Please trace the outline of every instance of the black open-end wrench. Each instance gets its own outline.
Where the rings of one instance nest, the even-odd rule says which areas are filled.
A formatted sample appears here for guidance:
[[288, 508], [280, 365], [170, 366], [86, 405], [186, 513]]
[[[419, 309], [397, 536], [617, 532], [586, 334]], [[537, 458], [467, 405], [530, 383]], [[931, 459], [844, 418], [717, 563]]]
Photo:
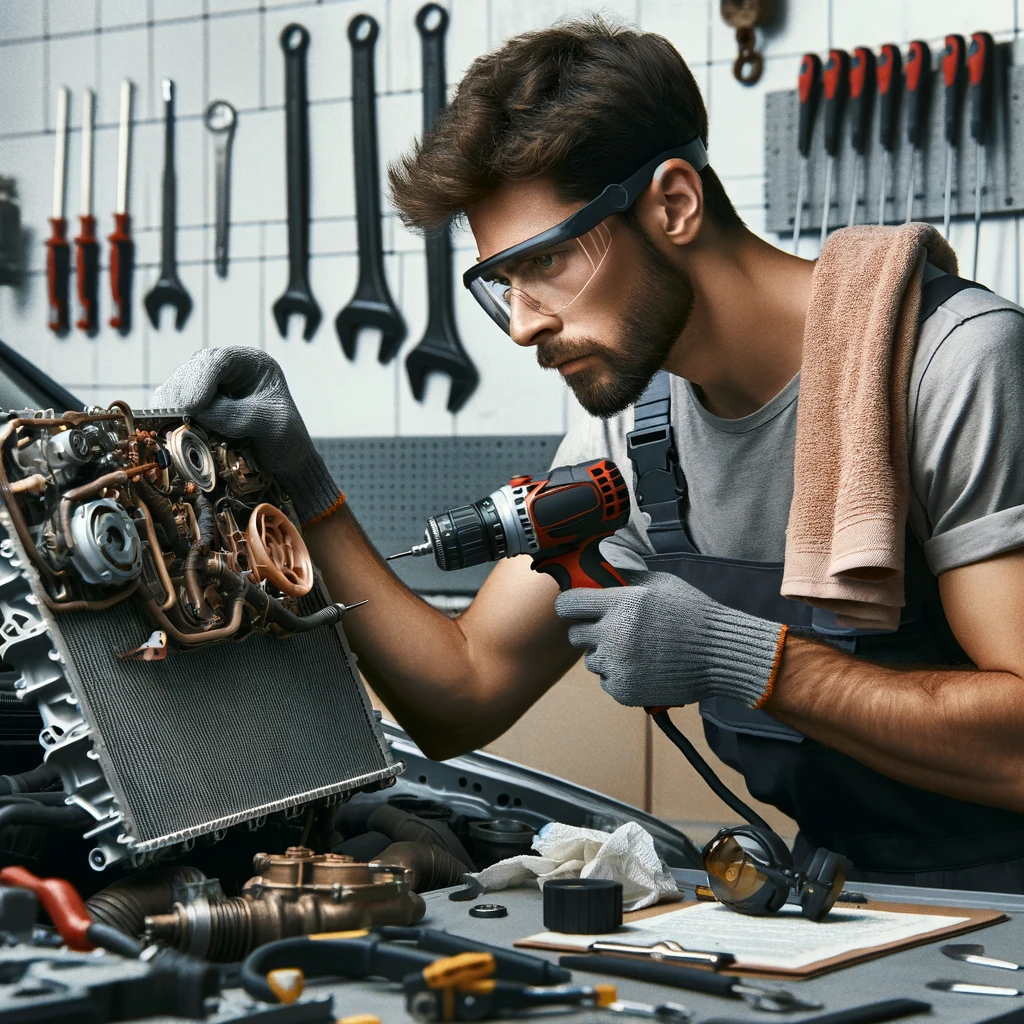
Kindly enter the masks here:
[[311, 340], [322, 319], [321, 309], [312, 294], [308, 277], [310, 204], [309, 195], [309, 155], [306, 56], [310, 40], [309, 33], [304, 26], [292, 22], [283, 29], [280, 39], [285, 59], [285, 82], [288, 226], [289, 232], [289, 280], [286, 290], [274, 304], [273, 312], [281, 337], [287, 337], [287, 322], [291, 313], [305, 316], [304, 340]]
[[406, 334], [406, 325], [388, 290], [384, 272], [379, 186], [378, 145], [375, 100], [374, 47], [380, 30], [377, 21], [369, 15], [359, 13], [348, 24], [348, 35], [352, 50], [352, 102], [359, 257], [359, 278], [354, 296], [336, 317], [335, 324], [342, 349], [349, 359], [355, 359], [356, 334], [360, 328], [376, 328], [382, 332], [379, 362], [385, 365], [394, 357]]
[[[461, 409], [479, 384], [479, 373], [460, 341], [455, 323], [452, 269], [452, 251], [449, 225], [426, 238], [428, 294], [428, 323], [423, 337], [405, 361], [414, 397], [423, 402], [427, 374], [434, 372], [446, 374], [452, 379], [447, 408], [453, 414]], [[429, 131], [439, 112], [446, 106], [445, 37], [449, 19], [447, 11], [435, 3], [428, 3], [416, 15], [416, 25], [421, 37], [423, 76], [423, 106], [424, 132]]]
[[162, 253], [160, 277], [145, 297], [144, 304], [153, 327], [159, 329], [159, 310], [166, 305], [173, 306], [176, 312], [175, 325], [178, 330], [182, 329], [192, 309], [192, 300], [178, 277], [176, 255], [176, 188], [174, 140], [175, 134], [174, 85], [170, 79], [163, 79], [163, 85], [165, 150], [162, 189]]

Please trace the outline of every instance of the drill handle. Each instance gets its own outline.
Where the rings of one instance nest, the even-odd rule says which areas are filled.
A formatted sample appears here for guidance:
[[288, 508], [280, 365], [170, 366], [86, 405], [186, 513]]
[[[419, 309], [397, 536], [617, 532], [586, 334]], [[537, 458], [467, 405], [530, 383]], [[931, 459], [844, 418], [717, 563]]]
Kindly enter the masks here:
[[604, 559], [599, 548], [600, 543], [608, 534], [591, 537], [581, 548], [552, 556], [537, 555], [533, 560], [532, 568], [536, 571], [552, 575], [562, 592], [575, 587], [600, 588], [625, 586], [626, 582], [617, 570]]

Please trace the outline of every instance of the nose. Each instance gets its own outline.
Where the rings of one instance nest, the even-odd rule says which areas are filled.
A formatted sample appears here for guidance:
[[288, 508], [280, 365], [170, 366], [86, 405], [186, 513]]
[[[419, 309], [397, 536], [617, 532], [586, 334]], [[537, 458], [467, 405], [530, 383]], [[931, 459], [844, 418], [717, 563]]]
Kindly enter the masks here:
[[509, 332], [512, 339], [518, 346], [529, 347], [537, 344], [541, 334], [556, 330], [562, 325], [557, 315], [548, 313], [536, 308], [534, 304], [514, 292], [509, 296], [510, 310], [510, 319]]

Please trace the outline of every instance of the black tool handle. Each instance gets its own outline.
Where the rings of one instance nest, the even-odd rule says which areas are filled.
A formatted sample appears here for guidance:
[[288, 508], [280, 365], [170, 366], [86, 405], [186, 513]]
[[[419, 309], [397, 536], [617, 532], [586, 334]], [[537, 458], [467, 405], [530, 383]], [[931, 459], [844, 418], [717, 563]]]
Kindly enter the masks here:
[[357, 212], [357, 230], [361, 279], [367, 275], [379, 277], [382, 289], [384, 280], [379, 183], [379, 168], [374, 59], [374, 51], [379, 32], [378, 22], [368, 14], [358, 14], [349, 21], [348, 34], [352, 51], [352, 104]]
[[911, 1015], [930, 1012], [931, 1004], [918, 1000], [906, 998], [898, 998], [850, 1008], [803, 1019], [801, 1024], [879, 1024]]
[[98, 331], [98, 311], [99, 259], [98, 244], [95, 233], [96, 221], [92, 215], [85, 214], [80, 217], [81, 230], [75, 240], [76, 248], [76, 268], [77, 286], [80, 309], [80, 315], [76, 327], [93, 337]]
[[827, 156], [836, 157], [840, 147], [840, 131], [843, 114], [849, 92], [849, 56], [846, 51], [834, 49], [829, 51], [829, 57], [824, 69], [823, 77], [825, 108], [825, 149]]
[[290, 287], [305, 290], [308, 261], [310, 204], [309, 193], [309, 150], [308, 127], [307, 56], [310, 40], [309, 31], [303, 26], [293, 22], [283, 29], [280, 38], [285, 61], [285, 89], [288, 219]]
[[662, 985], [719, 996], [732, 996], [738, 979], [709, 971], [650, 960], [643, 960], [607, 955], [571, 955], [559, 957], [559, 965], [564, 968], [639, 980]]
[[110, 326], [118, 330], [123, 336], [131, 330], [131, 302], [134, 261], [134, 244], [131, 237], [130, 216], [126, 213], [114, 213], [115, 229], [108, 237], [110, 244], [110, 274], [112, 309], [110, 320]]
[[47, 273], [49, 304], [49, 328], [60, 337], [66, 334], [70, 328], [69, 305], [70, 251], [67, 239], [67, 223], [65, 218], [50, 218], [51, 235], [47, 242]]
[[175, 107], [173, 82], [167, 81], [164, 87], [164, 161], [162, 187], [162, 248], [161, 277], [167, 278], [176, 277], [176, 183], [175, 160]]
[[882, 148], [889, 153], [893, 151], [896, 139], [897, 113], [900, 87], [902, 80], [902, 57], [898, 46], [894, 44], [885, 44], [881, 48], [876, 67], [876, 77], [879, 106], [879, 141]]
[[951, 34], [946, 36], [941, 62], [944, 84], [945, 101], [944, 120], [945, 139], [950, 146], [958, 145], [960, 116], [965, 82], [965, 59], [966, 45], [963, 36], [956, 34]]
[[980, 146], [985, 144], [991, 124], [992, 112], [992, 97], [994, 77], [995, 45], [992, 36], [986, 32], [972, 33], [967, 59], [970, 82], [970, 105], [971, 109], [970, 128], [972, 139]]
[[850, 105], [851, 139], [853, 150], [859, 155], [863, 155], [868, 148], [871, 111], [875, 87], [875, 57], [868, 47], [857, 47], [852, 53], [850, 71]]
[[915, 149], [920, 148], [927, 119], [927, 111], [931, 73], [931, 53], [927, 44], [919, 39], [910, 43], [905, 68], [905, 84], [907, 115], [907, 142]]
[[804, 55], [801, 61], [798, 83], [799, 117], [798, 150], [801, 156], [806, 159], [809, 155], [814, 122], [819, 98], [822, 63], [819, 57], [812, 52]]

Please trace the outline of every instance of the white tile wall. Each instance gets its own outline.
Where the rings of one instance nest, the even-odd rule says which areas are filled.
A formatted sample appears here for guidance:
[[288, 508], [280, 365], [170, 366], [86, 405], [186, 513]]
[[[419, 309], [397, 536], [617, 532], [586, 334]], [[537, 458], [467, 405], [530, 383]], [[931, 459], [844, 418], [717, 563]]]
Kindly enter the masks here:
[[[281, 361], [313, 434], [336, 435], [561, 432], [581, 414], [555, 374], [539, 372], [531, 352], [518, 349], [501, 336], [459, 286], [456, 290], [459, 333], [482, 375], [479, 390], [458, 416], [447, 413], [448, 381], [431, 378], [422, 404], [412, 398], [402, 357], [420, 340], [427, 319], [422, 240], [402, 227], [382, 198], [390, 290], [406, 316], [410, 334], [398, 359], [384, 367], [377, 362], [378, 339], [365, 332], [354, 363], [342, 356], [332, 322], [355, 288], [357, 269], [348, 22], [358, 13], [371, 13], [380, 24], [376, 63], [381, 164], [404, 151], [421, 126], [420, 47], [413, 20], [422, 0], [0, 0], [0, 172], [16, 175], [29, 242], [28, 274], [21, 289], [0, 288], [0, 336], [89, 401], [125, 397], [137, 403], [197, 347], [237, 343], [264, 347]], [[759, 34], [767, 62], [761, 83], [749, 89], [733, 80], [734, 32], [721, 22], [716, 0], [445, 0], [452, 16], [447, 41], [447, 75], [452, 89], [473, 59], [512, 34], [549, 25], [561, 17], [596, 12], [666, 35], [690, 64], [709, 108], [712, 160], [745, 221], [756, 233], [764, 232], [763, 109], [765, 92], [793, 85], [801, 52], [926, 38], [938, 52], [945, 32], [988, 29], [1000, 40], [1016, 37], [1019, 0], [788, 0], [779, 18]], [[102, 235], [111, 231], [120, 82], [126, 76], [136, 84], [131, 206], [138, 250], [133, 332], [125, 339], [105, 327], [109, 309], [104, 272], [101, 306], [104, 328], [96, 339], [56, 339], [47, 331], [43, 249], [50, 206], [55, 88], [73, 87], [67, 211], [78, 214], [81, 88], [97, 89], [96, 210]], [[311, 282], [324, 319], [312, 343], [303, 342], [298, 318], [282, 340], [269, 310], [287, 281], [282, 28], [295, 20], [310, 29], [309, 79], [312, 168]], [[150, 327], [141, 304], [160, 260], [160, 192], [163, 152], [159, 82], [171, 76], [178, 86], [179, 272], [196, 305], [185, 331]], [[217, 278], [212, 267], [212, 145], [200, 117], [213, 98], [228, 98], [239, 111], [234, 154], [229, 277]], [[1022, 219], [1014, 217], [983, 224], [978, 279], [1011, 298], [1020, 298]], [[965, 273], [972, 267], [973, 228], [955, 222], [953, 238]], [[475, 256], [472, 238], [463, 228], [455, 240], [459, 267]]]

